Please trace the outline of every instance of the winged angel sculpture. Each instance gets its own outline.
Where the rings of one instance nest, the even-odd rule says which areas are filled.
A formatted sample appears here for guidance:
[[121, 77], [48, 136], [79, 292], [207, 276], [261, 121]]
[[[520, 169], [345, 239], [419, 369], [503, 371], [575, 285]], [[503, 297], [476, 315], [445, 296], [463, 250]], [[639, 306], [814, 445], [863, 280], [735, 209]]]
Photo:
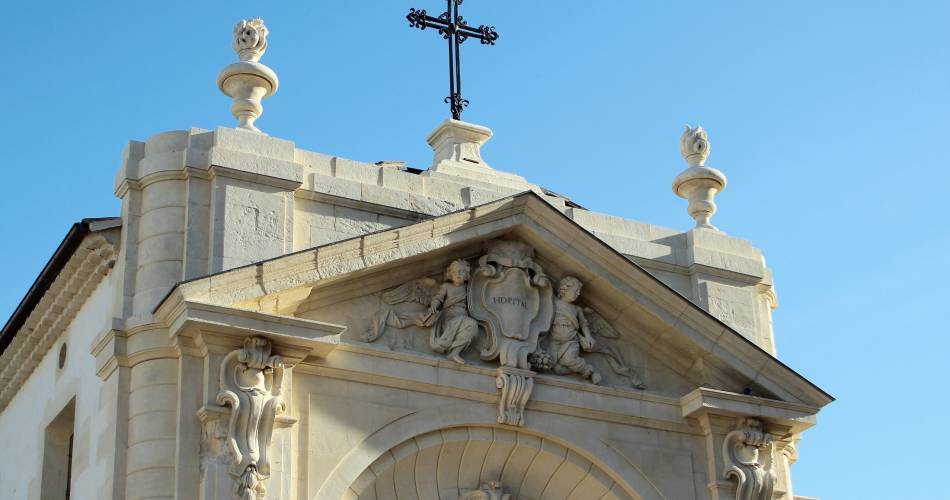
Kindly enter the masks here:
[[[434, 279], [424, 278], [411, 281], [383, 294], [382, 301], [391, 306], [378, 314], [370, 332], [364, 339], [369, 342], [375, 341], [384, 332], [386, 325], [402, 329], [412, 325], [430, 328], [429, 345], [433, 351], [446, 354], [449, 359], [461, 364], [466, 363], [460, 355], [472, 342], [478, 332], [478, 324], [469, 314], [467, 304], [467, 284], [471, 274], [470, 264], [462, 260], [455, 260], [445, 270], [445, 282], [439, 286]], [[428, 307], [424, 312], [399, 312], [394, 306], [402, 303], [413, 303]]]
[[[465, 260], [455, 260], [446, 268], [443, 284], [431, 278], [415, 279], [382, 294], [383, 308], [375, 317], [363, 340], [369, 342], [377, 341], [389, 326], [401, 330], [414, 326], [429, 328], [428, 345], [434, 352], [445, 354], [450, 359], [461, 364], [465, 363], [461, 355], [478, 336], [479, 327], [469, 310], [469, 281], [471, 277], [471, 267]], [[584, 353], [604, 355], [612, 371], [628, 380], [631, 386], [640, 389], [646, 388], [637, 372], [631, 367], [616, 342], [622, 336], [594, 309], [573, 304], [580, 295], [582, 283], [574, 277], [565, 277], [559, 284], [554, 304], [554, 314], [549, 328], [541, 334], [541, 341], [536, 350], [527, 357], [530, 367], [537, 372], [552, 371], [557, 374], [575, 374], [588, 378], [596, 384], [601, 382], [602, 377], [584, 357]], [[493, 359], [490, 337], [481, 352], [482, 359]], [[395, 339], [398, 347], [409, 347], [408, 334], [403, 333]]]

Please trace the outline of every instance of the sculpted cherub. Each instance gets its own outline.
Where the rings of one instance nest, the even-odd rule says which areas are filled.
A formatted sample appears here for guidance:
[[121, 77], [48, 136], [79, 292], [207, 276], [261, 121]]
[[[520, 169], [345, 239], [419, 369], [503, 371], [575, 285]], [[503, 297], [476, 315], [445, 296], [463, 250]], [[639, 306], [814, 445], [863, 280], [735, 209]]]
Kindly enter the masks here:
[[469, 314], [467, 306], [467, 283], [471, 275], [470, 265], [463, 260], [455, 260], [445, 270], [445, 281], [431, 300], [428, 312], [418, 318], [417, 323], [421, 326], [433, 327], [430, 336], [430, 348], [439, 353], [447, 353], [448, 358], [460, 364], [464, 364], [461, 354], [471, 343], [478, 333], [477, 323]]
[[[363, 341], [374, 342], [383, 334], [387, 326], [404, 329], [414, 324], [418, 326], [431, 328], [429, 339], [429, 345], [432, 350], [439, 353], [447, 353], [448, 358], [459, 363], [464, 364], [461, 354], [471, 343], [478, 333], [477, 323], [469, 314], [467, 306], [467, 283], [470, 278], [471, 270], [469, 264], [463, 260], [456, 260], [449, 265], [445, 272], [445, 281], [440, 285], [435, 280], [428, 278], [413, 280], [383, 294], [381, 298], [386, 306], [376, 315], [369, 331], [364, 334]], [[407, 347], [407, 336], [397, 337], [397, 346]], [[420, 313], [418, 309], [420, 305], [427, 306], [426, 311]]]
[[561, 279], [558, 286], [553, 323], [548, 333], [549, 339], [548, 349], [552, 357], [553, 364], [552, 368], [555, 373], [562, 374], [575, 373], [591, 380], [596, 385], [603, 379], [580, 355], [581, 349], [588, 352], [592, 351], [595, 346], [595, 341], [590, 331], [588, 322], [582, 309], [573, 303], [579, 297], [582, 286], [581, 282], [576, 278], [569, 276]]

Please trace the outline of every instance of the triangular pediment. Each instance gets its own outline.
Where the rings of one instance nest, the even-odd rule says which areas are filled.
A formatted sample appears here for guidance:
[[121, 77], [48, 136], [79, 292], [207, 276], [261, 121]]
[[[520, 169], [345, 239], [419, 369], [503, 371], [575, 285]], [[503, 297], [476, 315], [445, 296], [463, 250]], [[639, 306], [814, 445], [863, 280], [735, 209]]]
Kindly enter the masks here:
[[[634, 378], [615, 369], [618, 356], [645, 384], [644, 392], [679, 398], [700, 386], [820, 407], [833, 399], [795, 372], [591, 234], [531, 192], [399, 228], [387, 230], [296, 253], [181, 284], [175, 292], [183, 299], [345, 325], [342, 342], [362, 343], [372, 339], [371, 346], [385, 350], [402, 350], [432, 357], [425, 325], [414, 320], [426, 312], [425, 300], [401, 300], [392, 294], [414, 293], [406, 288], [417, 282], [429, 287], [438, 287], [450, 262], [461, 259], [477, 269], [480, 260], [498, 240], [517, 242], [533, 249], [533, 261], [556, 289], [560, 279], [572, 275], [584, 285], [576, 304], [605, 343], [615, 347], [614, 354], [581, 352], [581, 357], [604, 375], [603, 384], [636, 390]], [[492, 362], [479, 359], [480, 345], [475, 345], [463, 355], [473, 365]], [[582, 381], [579, 373], [567, 373], [564, 379]], [[478, 344], [485, 333], [480, 330]]]

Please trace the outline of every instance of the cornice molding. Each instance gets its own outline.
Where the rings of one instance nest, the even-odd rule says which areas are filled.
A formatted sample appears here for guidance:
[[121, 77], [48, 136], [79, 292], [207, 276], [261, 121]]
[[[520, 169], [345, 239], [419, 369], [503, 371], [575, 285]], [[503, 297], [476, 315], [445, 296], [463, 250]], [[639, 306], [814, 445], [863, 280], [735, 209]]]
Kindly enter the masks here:
[[28, 317], [0, 358], [0, 413], [4, 410], [53, 345], [70, 325], [85, 302], [113, 267], [116, 255], [116, 245], [104, 234], [91, 234], [84, 239], [60, 271], [55, 279]]

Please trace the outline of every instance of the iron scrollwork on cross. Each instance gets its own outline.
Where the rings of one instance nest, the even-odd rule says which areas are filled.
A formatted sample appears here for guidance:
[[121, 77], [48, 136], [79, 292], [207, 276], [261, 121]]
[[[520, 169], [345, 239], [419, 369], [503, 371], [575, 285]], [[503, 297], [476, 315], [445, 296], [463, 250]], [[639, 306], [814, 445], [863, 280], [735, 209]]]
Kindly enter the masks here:
[[406, 17], [411, 27], [423, 30], [427, 28], [435, 28], [443, 39], [448, 40], [449, 57], [450, 93], [443, 101], [449, 104], [453, 119], [460, 120], [462, 109], [468, 106], [469, 101], [462, 97], [460, 62], [460, 45], [469, 38], [476, 38], [484, 45], [494, 45], [500, 36], [493, 26], [481, 25], [476, 28], [471, 27], [458, 12], [458, 8], [463, 0], [446, 0], [448, 9], [437, 17], [432, 17], [423, 9], [411, 9]]

